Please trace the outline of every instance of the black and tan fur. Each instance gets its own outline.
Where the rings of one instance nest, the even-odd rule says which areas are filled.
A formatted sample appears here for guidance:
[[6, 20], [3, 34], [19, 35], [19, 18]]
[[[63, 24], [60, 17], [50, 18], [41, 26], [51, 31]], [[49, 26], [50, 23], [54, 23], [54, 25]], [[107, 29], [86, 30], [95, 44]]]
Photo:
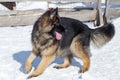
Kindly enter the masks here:
[[42, 59], [40, 63], [33, 73], [27, 78], [29, 78], [37, 76], [43, 73], [43, 72], [46, 68], [56, 57], [57, 56], [56, 51], [58, 48], [59, 42], [60, 41], [56, 40], [54, 31], [56, 31], [62, 34], [63, 31], [64, 33], [64, 28], [58, 24], [59, 18], [58, 20], [59, 16], [56, 14], [58, 14], [56, 10], [52, 9], [50, 9], [47, 11], [35, 22], [34, 27], [32, 33], [32, 44], [33, 48], [31, 53], [26, 61], [25, 67], [25, 71], [28, 72], [30, 71], [32, 67], [32, 63], [34, 59], [38, 56], [40, 56]]
[[[57, 56], [61, 56], [64, 60], [64, 62], [65, 63], [54, 66], [54, 68], [60, 69], [61, 68], [66, 68], [70, 66], [72, 57], [75, 56], [79, 58], [83, 61], [83, 65], [80, 69], [80, 72], [84, 72], [88, 70], [90, 66], [90, 59], [89, 55], [90, 51], [90, 42], [92, 42], [98, 46], [104, 45], [106, 43], [111, 40], [114, 35], [115, 31], [114, 30], [114, 25], [110, 23], [111, 24], [107, 24], [102, 27], [95, 29], [90, 29], [89, 27], [78, 20], [70, 18], [63, 17], [59, 17], [57, 8], [55, 9], [50, 9], [43, 14], [36, 22], [34, 25], [34, 27], [32, 33], [32, 44], [33, 48], [31, 53], [27, 59], [26, 62], [25, 66], [25, 70], [26, 72], [30, 72], [32, 65], [33, 60], [38, 56], [42, 57], [41, 58], [41, 61], [37, 67], [28, 77], [28, 78], [35, 77], [43, 73], [46, 68]], [[62, 39], [60, 40], [56, 40], [55, 35], [55, 31], [59, 32], [62, 36]]]

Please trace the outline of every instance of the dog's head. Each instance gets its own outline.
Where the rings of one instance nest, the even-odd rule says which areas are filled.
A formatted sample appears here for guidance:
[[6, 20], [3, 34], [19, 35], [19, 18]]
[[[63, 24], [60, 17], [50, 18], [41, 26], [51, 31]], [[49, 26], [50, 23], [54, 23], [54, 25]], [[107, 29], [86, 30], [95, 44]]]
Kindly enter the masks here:
[[44, 32], [48, 32], [53, 28], [55, 24], [59, 23], [59, 17], [58, 12], [58, 8], [52, 9], [54, 8], [51, 8], [45, 12], [40, 18], [39, 20], [40, 24], [39, 22], [39, 27], [40, 31]]

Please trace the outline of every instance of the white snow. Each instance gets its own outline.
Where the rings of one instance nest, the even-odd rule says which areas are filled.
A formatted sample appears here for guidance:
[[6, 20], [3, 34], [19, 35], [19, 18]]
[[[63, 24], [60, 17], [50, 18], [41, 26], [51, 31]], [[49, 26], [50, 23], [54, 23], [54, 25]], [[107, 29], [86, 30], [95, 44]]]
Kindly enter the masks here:
[[[47, 68], [43, 74], [37, 77], [30, 79], [31, 80], [120, 80], [120, 39], [120, 17], [118, 18], [113, 20], [113, 22], [112, 22], [115, 26], [116, 33], [115, 34], [114, 38], [108, 43], [101, 48], [99, 49], [97, 49], [93, 47], [91, 47], [91, 54], [92, 52], [91, 61], [91, 66], [89, 71], [82, 74], [78, 73], [79, 69], [79, 68], [82, 64], [82, 61], [76, 58], [73, 59], [73, 63], [72, 64], [69, 68], [63, 69], [58, 70], [53, 68], [53, 66], [59, 63], [62, 63], [62, 59], [58, 58]], [[31, 26], [26, 26], [8, 27], [0, 27], [0, 80], [26, 80], [27, 76], [31, 73], [27, 74], [24, 71], [24, 65], [25, 61], [29, 55], [31, 51], [32, 48], [31, 43], [31, 33], [33, 25], [29, 25]], [[40, 60], [40, 58], [38, 58], [34, 61], [33, 66], [33, 68], [31, 72], [35, 69]], [[28, 7], [24, 7], [23, 9], [32, 9], [36, 8], [35, 5], [32, 5]], [[41, 9], [46, 9], [46, 7], [42, 8], [44, 7], [42, 5]], [[29, 2], [25, 4], [27, 5], [26, 6], [30, 4]], [[20, 5], [22, 7], [17, 7], [20, 9], [23, 7]], [[1, 7], [0, 5], [0, 9], [4, 9]], [[23, 5], [26, 5], [24, 4], [20, 3]], [[91, 24], [88, 25], [91, 26]], [[46, 6], [46, 3], [45, 4]]]
[[17, 7], [16, 5], [16, 10], [25, 10], [38, 9], [46, 10], [48, 7], [47, 8], [48, 3], [45, 1], [33, 1], [35, 2], [29, 1], [25, 1], [27, 2], [20, 2], [16, 3]]

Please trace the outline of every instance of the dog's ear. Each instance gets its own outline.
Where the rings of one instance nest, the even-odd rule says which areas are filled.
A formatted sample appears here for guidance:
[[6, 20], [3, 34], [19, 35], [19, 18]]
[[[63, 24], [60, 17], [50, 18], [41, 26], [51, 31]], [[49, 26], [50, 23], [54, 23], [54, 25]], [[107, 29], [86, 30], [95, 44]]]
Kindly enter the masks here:
[[53, 8], [48, 8], [48, 10], [53, 10]]
[[50, 18], [52, 21], [54, 25], [55, 23], [60, 21], [59, 20], [58, 8], [57, 8], [53, 9], [53, 11], [51, 13]]
[[52, 19], [57, 16], [58, 16], [58, 8], [53, 9], [51, 11], [50, 18]]

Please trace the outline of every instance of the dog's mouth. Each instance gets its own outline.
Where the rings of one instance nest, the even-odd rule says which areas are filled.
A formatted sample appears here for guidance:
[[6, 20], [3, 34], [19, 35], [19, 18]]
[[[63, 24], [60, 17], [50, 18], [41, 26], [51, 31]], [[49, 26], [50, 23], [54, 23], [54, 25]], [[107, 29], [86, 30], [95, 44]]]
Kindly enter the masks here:
[[60, 33], [55, 31], [55, 37], [57, 40], [61, 40], [62, 38], [62, 34], [60, 34]]

